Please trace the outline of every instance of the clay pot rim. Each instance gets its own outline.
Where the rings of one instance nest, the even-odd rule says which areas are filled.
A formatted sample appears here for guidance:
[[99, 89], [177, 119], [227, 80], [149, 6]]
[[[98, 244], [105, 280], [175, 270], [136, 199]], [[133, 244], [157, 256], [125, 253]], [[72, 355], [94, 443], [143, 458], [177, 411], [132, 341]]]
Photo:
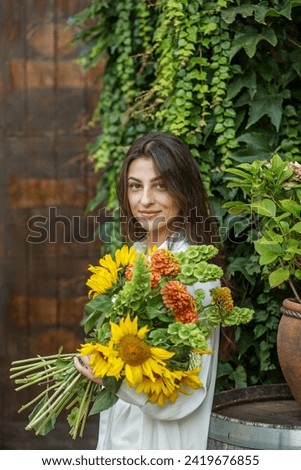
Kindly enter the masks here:
[[283, 307], [288, 309], [291, 310], [296, 311], [301, 313], [301, 303], [297, 302], [294, 298], [286, 298], [288, 299], [284, 299], [282, 305]]

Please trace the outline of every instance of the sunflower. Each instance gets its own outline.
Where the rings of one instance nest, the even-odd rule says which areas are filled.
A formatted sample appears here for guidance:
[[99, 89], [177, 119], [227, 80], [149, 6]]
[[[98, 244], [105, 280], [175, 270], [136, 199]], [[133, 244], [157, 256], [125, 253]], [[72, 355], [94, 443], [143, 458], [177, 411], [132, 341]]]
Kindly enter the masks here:
[[106, 347], [93, 343], [91, 345], [92, 350], [81, 348], [81, 355], [88, 350], [92, 358], [90, 364], [94, 369], [95, 375], [106, 376], [113, 376], [118, 379], [124, 376], [131, 387], [143, 382], [145, 378], [155, 382], [157, 376], [162, 376], [166, 368], [166, 361], [170, 359], [174, 354], [163, 349], [149, 346], [144, 339], [148, 329], [146, 326], [138, 329], [138, 319], [136, 316], [132, 322], [129, 315], [125, 318], [121, 319], [119, 325], [114, 323], [110, 322], [111, 330], [111, 339]]
[[173, 371], [165, 370], [161, 377], [157, 376], [155, 382], [148, 379], [146, 379], [136, 387], [136, 393], [146, 393], [149, 402], [156, 404], [160, 406], [164, 406], [167, 400], [173, 403], [177, 400], [179, 393], [189, 395], [187, 388], [197, 389], [203, 386], [203, 385], [198, 376], [200, 369], [196, 369], [187, 371], [181, 370], [175, 370]]
[[120, 365], [124, 370], [124, 374], [129, 384], [133, 386], [142, 382], [146, 377], [155, 382], [155, 374], [161, 376], [166, 369], [166, 361], [170, 359], [174, 354], [161, 348], [153, 347], [148, 344], [145, 340], [145, 335], [150, 330], [145, 326], [138, 330], [138, 316], [132, 320], [128, 314], [127, 317], [122, 319], [118, 325], [111, 322], [111, 332], [112, 336], [109, 345], [115, 355], [118, 350], [118, 355], [116, 359], [120, 361]]
[[78, 351], [83, 356], [90, 356], [90, 362], [89, 360], [90, 365], [93, 369], [94, 375], [97, 377], [103, 376], [109, 371], [110, 367], [107, 359], [109, 355], [108, 347], [99, 343], [93, 342], [92, 343], [82, 344]]
[[117, 249], [115, 253], [115, 258], [114, 260], [110, 254], [107, 254], [99, 260], [99, 266], [89, 266], [88, 270], [93, 273], [87, 282], [86, 285], [91, 288], [88, 294], [88, 296], [93, 298], [106, 292], [118, 281], [118, 272], [123, 268], [134, 262], [136, 255], [136, 251], [134, 247], [129, 248], [126, 244], [121, 249]]
[[99, 295], [103, 294], [107, 291], [116, 283], [117, 279], [108, 272], [107, 270], [96, 267], [92, 267], [88, 269], [92, 272], [92, 268], [95, 268], [94, 272], [88, 280], [86, 284], [90, 289], [88, 293], [88, 298], [94, 298]]
[[176, 377], [174, 372], [167, 371], [168, 373], [161, 376], [157, 376], [155, 381], [151, 381], [150, 379], [146, 378], [136, 387], [136, 393], [144, 393], [147, 397], [149, 402], [162, 406], [166, 403], [167, 399], [168, 400], [173, 403], [175, 402], [178, 396], [177, 390], [178, 386], [175, 380]]

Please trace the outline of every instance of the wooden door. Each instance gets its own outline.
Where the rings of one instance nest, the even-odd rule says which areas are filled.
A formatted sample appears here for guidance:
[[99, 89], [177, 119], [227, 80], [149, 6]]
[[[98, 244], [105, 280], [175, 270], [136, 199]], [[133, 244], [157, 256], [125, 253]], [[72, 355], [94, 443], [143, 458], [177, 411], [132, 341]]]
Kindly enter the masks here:
[[54, 354], [63, 343], [65, 352], [74, 351], [83, 339], [80, 323], [87, 298], [86, 280], [88, 276], [87, 265], [98, 261], [100, 241], [94, 239], [95, 217], [85, 215], [85, 207], [94, 193], [97, 177], [86, 156], [86, 147], [98, 130], [90, 131], [87, 125], [97, 100], [99, 83], [95, 84], [95, 77], [101, 73], [100, 68], [85, 75], [75, 61], [80, 49], [68, 46], [73, 33], [66, 26], [67, 19], [73, 14], [82, 10], [89, 0], [3, 0], [0, 4], [0, 134], [0, 156], [1, 160], [0, 181], [1, 226], [0, 232], [1, 282], [1, 331], [0, 353], [1, 365], [1, 449], [66, 449], [95, 448], [97, 418], [91, 420], [87, 437], [72, 442], [64, 421], [46, 437], [36, 437], [32, 431], [24, 431], [27, 415], [17, 411], [36, 391], [14, 392], [14, 385], [9, 378], [9, 367], [13, 360], [42, 354]]

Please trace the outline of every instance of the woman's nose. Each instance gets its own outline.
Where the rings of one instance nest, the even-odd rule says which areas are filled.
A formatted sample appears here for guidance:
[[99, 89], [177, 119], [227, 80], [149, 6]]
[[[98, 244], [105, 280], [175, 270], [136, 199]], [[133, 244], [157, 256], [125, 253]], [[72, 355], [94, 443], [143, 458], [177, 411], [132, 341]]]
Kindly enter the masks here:
[[153, 195], [151, 190], [147, 188], [144, 188], [141, 197], [141, 204], [146, 206], [152, 204], [153, 200]]

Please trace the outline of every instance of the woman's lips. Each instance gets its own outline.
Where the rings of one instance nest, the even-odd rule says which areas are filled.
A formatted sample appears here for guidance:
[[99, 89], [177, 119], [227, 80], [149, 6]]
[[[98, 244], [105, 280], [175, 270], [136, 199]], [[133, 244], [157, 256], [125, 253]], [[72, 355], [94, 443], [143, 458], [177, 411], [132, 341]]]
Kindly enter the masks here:
[[140, 211], [139, 214], [140, 217], [148, 219], [146, 218], [153, 218], [159, 215], [160, 213], [161, 212], [151, 211]]

